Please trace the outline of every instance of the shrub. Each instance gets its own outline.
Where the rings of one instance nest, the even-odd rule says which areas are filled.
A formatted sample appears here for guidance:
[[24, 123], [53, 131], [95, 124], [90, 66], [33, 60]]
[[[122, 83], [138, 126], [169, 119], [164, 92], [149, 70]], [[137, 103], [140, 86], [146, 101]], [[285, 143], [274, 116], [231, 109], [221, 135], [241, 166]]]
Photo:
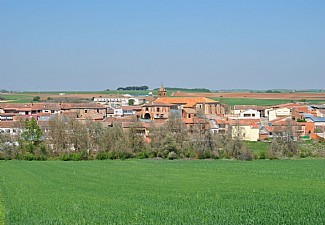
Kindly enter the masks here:
[[266, 154], [265, 150], [263, 150], [259, 152], [259, 159], [266, 159]]
[[137, 158], [140, 159], [144, 159], [149, 157], [148, 153], [144, 151], [145, 152], [140, 152], [137, 154]]
[[251, 151], [247, 149], [242, 149], [239, 153], [237, 157], [237, 159], [242, 160], [244, 160], [249, 161], [253, 159], [253, 156]]
[[109, 154], [106, 152], [102, 151], [98, 153], [97, 152], [96, 159], [99, 160], [105, 160], [109, 159]]
[[23, 160], [27, 160], [30, 161], [35, 160], [35, 156], [31, 153], [26, 153], [24, 154], [23, 154], [22, 158]]
[[172, 160], [177, 159], [177, 154], [173, 151], [171, 152], [169, 152], [168, 157], [169, 160]]

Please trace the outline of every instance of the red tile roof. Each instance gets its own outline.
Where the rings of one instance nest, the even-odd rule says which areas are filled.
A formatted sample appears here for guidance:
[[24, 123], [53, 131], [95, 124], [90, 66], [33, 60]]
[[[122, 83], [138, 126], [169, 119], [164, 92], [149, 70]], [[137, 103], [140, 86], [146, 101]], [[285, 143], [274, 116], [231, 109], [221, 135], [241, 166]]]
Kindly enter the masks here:
[[173, 98], [165, 97], [161, 97], [163, 98], [158, 98], [153, 102], [156, 103], [174, 104], [178, 104], [185, 105], [185, 107], [193, 107], [197, 104], [202, 103], [217, 103], [217, 101], [204, 97], [177, 97]]

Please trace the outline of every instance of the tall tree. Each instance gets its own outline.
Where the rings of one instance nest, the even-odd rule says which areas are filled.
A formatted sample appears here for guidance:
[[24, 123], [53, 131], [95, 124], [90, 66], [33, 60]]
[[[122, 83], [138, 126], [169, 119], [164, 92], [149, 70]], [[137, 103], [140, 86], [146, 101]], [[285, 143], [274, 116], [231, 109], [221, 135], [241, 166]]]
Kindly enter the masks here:
[[28, 150], [32, 153], [34, 153], [35, 147], [37, 147], [41, 141], [41, 138], [43, 134], [41, 129], [38, 125], [36, 120], [33, 118], [30, 119], [30, 120], [26, 118], [24, 122], [24, 130], [22, 133], [22, 140], [26, 145], [27, 143]]

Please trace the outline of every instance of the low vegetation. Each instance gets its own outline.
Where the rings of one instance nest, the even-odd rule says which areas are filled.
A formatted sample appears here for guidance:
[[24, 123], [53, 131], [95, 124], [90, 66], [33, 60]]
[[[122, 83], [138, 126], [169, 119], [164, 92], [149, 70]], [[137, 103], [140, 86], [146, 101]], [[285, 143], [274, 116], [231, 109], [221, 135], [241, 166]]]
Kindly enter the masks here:
[[0, 194], [3, 204], [5, 224], [323, 224], [325, 212], [325, 161], [320, 159], [304, 159], [302, 160], [262, 160], [249, 162], [225, 160], [146, 160], [65, 162], [59, 161], [37, 162], [15, 161], [0, 161]]
[[293, 133], [292, 126], [286, 126], [273, 133], [274, 138], [268, 143], [249, 143], [241, 141], [241, 137], [232, 133], [231, 128], [228, 133], [220, 134], [213, 134], [208, 127], [207, 121], [203, 118], [188, 129], [180, 119], [172, 116], [165, 125], [157, 127], [153, 125], [149, 129], [149, 136], [146, 140], [143, 135], [144, 131], [142, 125], [137, 121], [132, 122], [128, 129], [124, 130], [120, 123], [114, 123], [107, 127], [103, 127], [101, 123], [93, 122], [89, 121], [85, 122], [61, 116], [53, 118], [49, 123], [49, 127], [44, 131], [41, 130], [34, 119], [22, 121], [17, 125], [24, 130], [20, 135], [14, 137], [0, 132], [0, 159], [39, 160], [58, 159], [66, 161], [119, 159], [138, 158], [143, 159], [147, 158], [178, 159], [186, 158], [197, 159], [234, 159], [243, 160], [266, 159], [279, 159], [295, 157], [325, 157], [325, 152], [324, 144], [315, 144], [313, 148], [308, 149], [305, 142], [297, 141]]

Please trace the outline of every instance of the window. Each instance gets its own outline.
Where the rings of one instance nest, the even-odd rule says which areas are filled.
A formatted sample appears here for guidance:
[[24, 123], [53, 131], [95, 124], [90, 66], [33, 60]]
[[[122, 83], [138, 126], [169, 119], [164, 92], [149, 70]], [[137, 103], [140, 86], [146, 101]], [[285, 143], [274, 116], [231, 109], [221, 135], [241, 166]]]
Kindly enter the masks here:
[[86, 110], [83, 111], [86, 113], [88, 113], [88, 111]]
[[157, 108], [157, 112], [160, 112], [160, 108], [158, 106]]
[[97, 111], [98, 114], [100, 112], [98, 108]]
[[150, 108], [146, 107], [146, 111], [149, 111], [149, 109]]

